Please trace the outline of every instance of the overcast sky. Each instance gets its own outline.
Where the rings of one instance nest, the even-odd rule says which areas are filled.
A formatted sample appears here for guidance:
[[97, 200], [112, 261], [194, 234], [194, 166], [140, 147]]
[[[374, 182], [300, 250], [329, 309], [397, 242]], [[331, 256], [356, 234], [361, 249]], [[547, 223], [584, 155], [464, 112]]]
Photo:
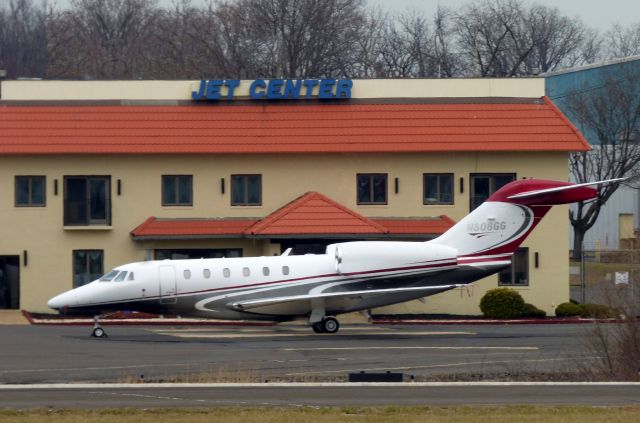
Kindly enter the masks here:
[[[557, 7], [565, 14], [572, 17], [577, 16], [590, 26], [602, 31], [608, 29], [613, 21], [626, 25], [640, 21], [640, 0], [523, 0], [527, 3], [534, 4], [541, 4], [553, 7]], [[446, 6], [452, 8], [458, 8], [470, 2], [470, 0], [367, 0], [369, 4], [378, 5], [392, 12], [401, 12], [413, 9], [423, 11], [430, 16], [434, 13], [438, 5]], [[68, 6], [71, 0], [49, 0], [49, 2], [64, 7]], [[171, 5], [175, 0], [158, 0], [161, 5]], [[192, 0], [194, 4], [203, 4], [208, 0]], [[1, 3], [9, 0], [0, 0]]]

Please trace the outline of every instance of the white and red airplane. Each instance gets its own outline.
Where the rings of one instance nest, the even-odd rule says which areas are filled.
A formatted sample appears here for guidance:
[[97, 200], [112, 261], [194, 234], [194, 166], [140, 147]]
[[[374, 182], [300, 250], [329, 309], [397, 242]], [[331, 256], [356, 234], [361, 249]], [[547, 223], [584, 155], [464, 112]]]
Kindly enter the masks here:
[[[553, 205], [589, 200], [597, 197], [597, 190], [589, 186], [617, 180], [580, 184], [547, 180], [525, 179], [509, 183], [490, 196], [484, 203], [439, 237], [425, 242], [369, 241], [346, 242], [328, 245], [325, 254], [292, 256], [286, 251], [282, 256], [150, 261], [121, 265], [97, 280], [54, 297], [48, 303], [49, 307], [63, 312], [70, 311], [102, 312], [124, 310], [224, 319], [254, 319], [283, 321], [306, 317], [314, 331], [320, 333], [336, 333], [340, 326], [334, 315], [389, 305], [425, 297], [468, 284], [493, 274], [510, 265], [513, 254]], [[93, 336], [104, 336], [104, 330], [97, 324]]]

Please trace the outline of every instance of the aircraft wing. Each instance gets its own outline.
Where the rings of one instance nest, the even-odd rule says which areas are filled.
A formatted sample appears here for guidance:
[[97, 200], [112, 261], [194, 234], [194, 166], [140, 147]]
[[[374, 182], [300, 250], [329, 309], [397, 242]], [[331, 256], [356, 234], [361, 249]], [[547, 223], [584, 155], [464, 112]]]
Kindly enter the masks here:
[[298, 295], [248, 300], [234, 302], [228, 305], [237, 310], [249, 310], [255, 308], [280, 304], [299, 301], [306, 301], [320, 299], [359, 297], [364, 297], [379, 294], [406, 293], [411, 292], [418, 292], [422, 291], [427, 292], [437, 290], [444, 290], [464, 286], [464, 284], [453, 284], [449, 285], [445, 285], [425, 287], [417, 287], [395, 288], [379, 289], [355, 291], [335, 292], [311, 294]]

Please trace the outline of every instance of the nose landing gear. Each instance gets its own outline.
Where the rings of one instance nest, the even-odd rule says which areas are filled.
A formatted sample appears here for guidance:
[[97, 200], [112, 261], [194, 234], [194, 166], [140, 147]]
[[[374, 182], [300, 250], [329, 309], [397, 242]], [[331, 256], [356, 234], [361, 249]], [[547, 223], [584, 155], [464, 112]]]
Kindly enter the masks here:
[[325, 317], [321, 321], [311, 324], [312, 329], [316, 333], [328, 333], [332, 334], [337, 332], [340, 326], [338, 320], [333, 317]]
[[97, 338], [104, 338], [108, 337], [106, 333], [99, 323], [99, 320], [101, 316], [94, 316], [94, 326], [92, 331], [91, 336]]

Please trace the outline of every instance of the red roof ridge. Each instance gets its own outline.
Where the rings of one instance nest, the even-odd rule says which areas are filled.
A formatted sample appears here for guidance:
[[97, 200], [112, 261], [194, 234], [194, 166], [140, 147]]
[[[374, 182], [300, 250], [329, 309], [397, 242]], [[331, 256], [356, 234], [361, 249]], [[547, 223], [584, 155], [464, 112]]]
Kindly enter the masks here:
[[266, 229], [286, 216], [289, 215], [312, 200], [317, 199], [327, 203], [341, 212], [347, 214], [353, 218], [359, 220], [372, 228], [372, 232], [385, 233], [389, 233], [388, 229], [372, 220], [346, 207], [324, 195], [315, 191], [309, 191], [283, 206], [246, 230], [245, 232], [252, 235], [263, 233]]
[[146, 219], [146, 220], [131, 231], [130, 234], [131, 236], [135, 236], [140, 233], [143, 233], [146, 228], [156, 221], [156, 217], [154, 216], [150, 216], [150, 217]]
[[587, 151], [591, 150], [592, 148], [591, 146], [578, 129], [567, 117], [553, 102], [550, 98], [545, 95], [542, 98], [545, 104], [548, 105], [555, 114], [572, 130], [577, 137], [579, 142], [581, 142]]

